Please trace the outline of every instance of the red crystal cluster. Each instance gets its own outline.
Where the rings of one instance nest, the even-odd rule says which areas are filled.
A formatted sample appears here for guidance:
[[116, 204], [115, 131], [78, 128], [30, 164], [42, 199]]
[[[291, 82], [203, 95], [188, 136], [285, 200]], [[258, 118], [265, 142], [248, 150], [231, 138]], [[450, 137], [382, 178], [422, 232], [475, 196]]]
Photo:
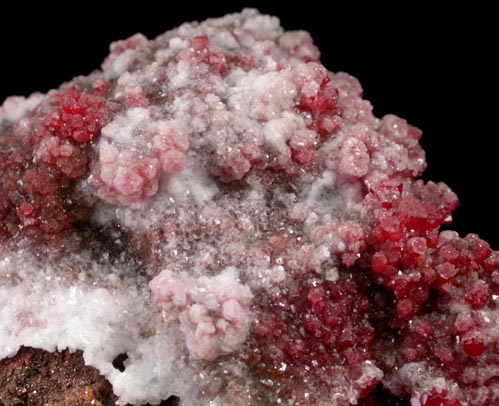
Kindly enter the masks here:
[[80, 241], [81, 224], [94, 225], [112, 208], [112, 220], [128, 231], [131, 241], [140, 241], [145, 273], [165, 326], [178, 326], [186, 345], [178, 351], [204, 363], [219, 358], [226, 364], [243, 365], [245, 379], [226, 367], [227, 382], [215, 393], [205, 390], [205, 400], [221, 396], [225, 404], [347, 405], [374, 402], [392, 395], [415, 406], [491, 406], [499, 404], [499, 254], [473, 233], [463, 238], [451, 231], [440, 231], [458, 205], [457, 196], [444, 184], [417, 180], [427, 164], [418, 142], [422, 132], [394, 115], [376, 119], [356, 79], [344, 73], [331, 74], [319, 63], [319, 52], [306, 32], [282, 32], [273, 19], [248, 10], [239, 16], [182, 28], [150, 42], [140, 35], [114, 45], [101, 73], [74, 82], [46, 95], [39, 104], [10, 121], [6, 103], [0, 127], [0, 248], [6, 252], [21, 243], [33, 248], [40, 243], [62, 253], [75, 246], [60, 241]]
[[79, 92], [74, 86], [58, 92], [54, 92], [27, 117], [10, 126], [2, 133], [0, 153], [0, 167], [3, 177], [0, 187], [0, 240], [17, 239], [22, 236], [44, 241], [52, 241], [72, 227], [72, 223], [78, 215], [77, 202], [71, 200], [71, 189], [75, 182], [84, 178], [88, 171], [89, 155], [90, 151], [89, 142], [98, 135], [105, 120], [104, 98], [94, 93]]

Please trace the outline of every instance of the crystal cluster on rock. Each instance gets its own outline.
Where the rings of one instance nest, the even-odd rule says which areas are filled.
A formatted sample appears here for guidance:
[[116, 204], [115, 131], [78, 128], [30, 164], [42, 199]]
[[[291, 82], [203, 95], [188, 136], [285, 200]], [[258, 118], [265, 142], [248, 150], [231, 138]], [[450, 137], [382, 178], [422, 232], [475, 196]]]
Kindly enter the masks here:
[[77, 78], [46, 94], [8, 98], [0, 109], [0, 357], [8, 360], [24, 346], [50, 351], [81, 351], [86, 365], [96, 368], [111, 384], [118, 404], [157, 404], [175, 395], [183, 405], [334, 405], [375, 404], [379, 396], [397, 397], [413, 406], [490, 406], [499, 404], [499, 253], [473, 233], [463, 238], [453, 231], [440, 231], [458, 204], [457, 196], [444, 184], [417, 180], [425, 168], [425, 155], [418, 142], [422, 132], [394, 114], [376, 119], [357, 79], [345, 73], [330, 73], [320, 62], [320, 54], [306, 31], [283, 31], [277, 18], [246, 10], [238, 14], [183, 25], [150, 41], [140, 34], [114, 44], [100, 71]]

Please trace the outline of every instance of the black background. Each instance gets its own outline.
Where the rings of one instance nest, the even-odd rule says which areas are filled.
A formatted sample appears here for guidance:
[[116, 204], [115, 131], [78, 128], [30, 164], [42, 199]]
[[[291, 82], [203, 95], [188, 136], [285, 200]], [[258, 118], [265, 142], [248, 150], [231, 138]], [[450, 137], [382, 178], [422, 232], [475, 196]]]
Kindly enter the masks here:
[[477, 4], [438, 8], [405, 2], [397, 7], [364, 6], [358, 2], [328, 2], [330, 10], [313, 1], [282, 5], [275, 2], [222, 2], [201, 6], [192, 2], [174, 3], [170, 1], [136, 2], [127, 5], [123, 1], [114, 7], [107, 2], [100, 5], [72, 2], [51, 10], [45, 4], [38, 9], [24, 4], [1, 14], [0, 33], [2, 51], [0, 100], [11, 94], [28, 94], [36, 90], [45, 91], [78, 74], [86, 74], [98, 67], [107, 54], [109, 42], [140, 32], [151, 38], [185, 21], [198, 20], [240, 10], [244, 6], [258, 7], [262, 12], [278, 15], [285, 29], [304, 29], [309, 31], [322, 52], [322, 61], [331, 70], [348, 72], [359, 78], [365, 90], [365, 97], [372, 101], [377, 116], [395, 112], [424, 131], [422, 143], [426, 151], [429, 167], [423, 177], [428, 180], [445, 181], [460, 196], [461, 206], [455, 213], [453, 227], [463, 235], [473, 231], [490, 242], [493, 248], [499, 249], [499, 206], [496, 192], [499, 186], [497, 147], [497, 113], [498, 63], [494, 61], [498, 34], [493, 24], [494, 12]]

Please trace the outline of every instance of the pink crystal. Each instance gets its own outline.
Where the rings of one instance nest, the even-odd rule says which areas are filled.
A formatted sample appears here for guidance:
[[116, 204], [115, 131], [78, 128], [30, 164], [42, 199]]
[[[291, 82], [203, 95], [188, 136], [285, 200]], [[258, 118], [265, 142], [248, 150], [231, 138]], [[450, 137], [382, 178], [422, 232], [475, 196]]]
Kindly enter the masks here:
[[[44, 95], [8, 98], [0, 109], [0, 305], [0, 358], [11, 355], [22, 345], [83, 350], [86, 362], [97, 367], [110, 380], [121, 403], [142, 404], [178, 395], [186, 405], [235, 404], [351, 405], [384, 400], [377, 387], [416, 406], [478, 406], [499, 404], [499, 341], [499, 253], [473, 233], [463, 238], [453, 231], [440, 231], [458, 205], [457, 196], [444, 184], [417, 180], [427, 165], [419, 141], [422, 132], [394, 114], [376, 119], [358, 81], [348, 74], [327, 72], [308, 32], [283, 32], [277, 19], [247, 10], [218, 19], [184, 25], [149, 41], [140, 34], [113, 44], [101, 70], [70, 82]], [[114, 370], [111, 361], [122, 352], [129, 354], [123, 371]], [[74, 329], [82, 321], [87, 330]]]

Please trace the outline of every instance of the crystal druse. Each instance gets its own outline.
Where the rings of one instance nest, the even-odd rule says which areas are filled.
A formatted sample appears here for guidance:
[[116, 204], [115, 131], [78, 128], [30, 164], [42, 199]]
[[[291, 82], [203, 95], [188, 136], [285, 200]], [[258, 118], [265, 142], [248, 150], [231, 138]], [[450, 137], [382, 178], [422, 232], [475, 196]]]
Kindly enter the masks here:
[[[307, 31], [284, 32], [277, 18], [246, 10], [238, 14], [183, 25], [150, 41], [140, 34], [115, 43], [99, 71], [73, 80], [46, 94], [8, 98], [0, 108], [0, 359], [8, 360], [25, 346], [50, 352], [72, 350], [111, 384], [117, 404], [155, 404], [177, 395], [183, 405], [324, 405], [343, 406], [375, 402], [380, 393], [409, 401], [412, 406], [479, 406], [499, 404], [499, 255], [473, 233], [463, 238], [453, 231], [440, 231], [458, 204], [457, 196], [444, 184], [418, 180], [426, 165], [424, 152], [418, 142], [422, 132], [394, 114], [376, 119], [357, 79], [345, 73], [330, 73], [320, 62], [320, 54]], [[0, 391], [0, 403], [9, 404], [8, 395]]]

